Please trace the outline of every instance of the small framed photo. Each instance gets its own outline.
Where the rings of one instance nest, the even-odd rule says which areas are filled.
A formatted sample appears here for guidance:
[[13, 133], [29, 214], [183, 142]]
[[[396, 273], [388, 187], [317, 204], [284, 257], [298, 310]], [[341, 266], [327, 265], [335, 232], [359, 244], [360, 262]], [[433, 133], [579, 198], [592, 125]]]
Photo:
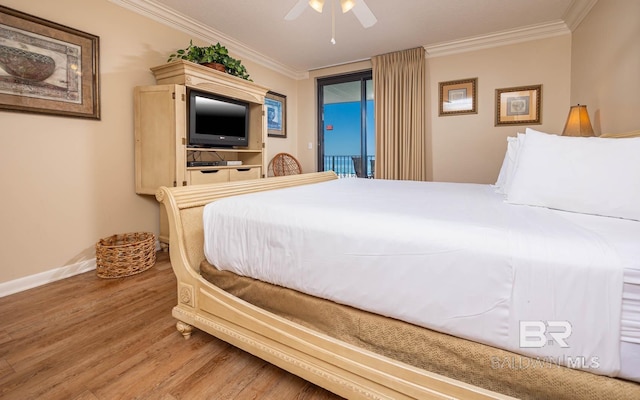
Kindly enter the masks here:
[[439, 116], [467, 114], [472, 114], [477, 113], [477, 78], [458, 80], [439, 83]]
[[532, 86], [525, 86], [500, 89], [496, 89], [496, 115], [495, 126], [506, 125], [541, 124], [541, 107], [542, 85], [534, 85]]
[[23, 112], [40, 113], [76, 117], [100, 119], [99, 72], [99, 37], [2, 6], [0, 6], [0, 109]]
[[287, 138], [286, 129], [286, 96], [270, 91], [266, 93], [265, 104], [267, 115], [267, 120], [268, 136], [270, 137]]

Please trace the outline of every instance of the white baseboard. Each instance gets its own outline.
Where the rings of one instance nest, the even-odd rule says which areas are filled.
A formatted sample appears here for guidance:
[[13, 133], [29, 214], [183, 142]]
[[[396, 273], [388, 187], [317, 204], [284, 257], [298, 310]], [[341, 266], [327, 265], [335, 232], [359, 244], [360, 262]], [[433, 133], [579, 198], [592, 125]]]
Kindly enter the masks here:
[[0, 297], [2, 297], [16, 293], [69, 277], [82, 273], [96, 269], [96, 258], [91, 258], [93, 259], [86, 260], [73, 264], [21, 278], [11, 281], [0, 283]]

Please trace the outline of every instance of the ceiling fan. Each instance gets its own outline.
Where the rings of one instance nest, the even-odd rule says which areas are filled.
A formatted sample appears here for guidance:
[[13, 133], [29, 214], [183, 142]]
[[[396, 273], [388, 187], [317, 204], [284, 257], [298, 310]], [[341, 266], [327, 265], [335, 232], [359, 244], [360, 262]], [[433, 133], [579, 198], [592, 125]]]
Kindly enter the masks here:
[[[351, 10], [365, 29], [372, 26], [378, 21], [375, 16], [363, 0], [339, 0], [343, 14]], [[300, 16], [307, 6], [308, 5], [321, 14], [325, 1], [323, 0], [299, 0], [288, 13], [285, 17], [285, 20], [293, 20]]]

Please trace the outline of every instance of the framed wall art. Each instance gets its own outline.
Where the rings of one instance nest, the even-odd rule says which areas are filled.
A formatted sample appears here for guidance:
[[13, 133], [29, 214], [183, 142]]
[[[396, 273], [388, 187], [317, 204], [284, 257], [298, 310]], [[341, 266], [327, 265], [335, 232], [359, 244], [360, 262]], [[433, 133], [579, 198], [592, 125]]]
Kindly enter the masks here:
[[100, 119], [99, 68], [99, 37], [2, 6], [0, 6], [0, 110], [40, 113], [85, 118]]
[[472, 114], [477, 113], [477, 78], [458, 80], [439, 83], [439, 116], [467, 114]]
[[267, 120], [268, 136], [272, 137], [287, 138], [286, 127], [286, 96], [274, 92], [268, 91], [265, 97], [265, 104], [267, 112]]
[[496, 89], [496, 115], [495, 126], [506, 125], [541, 124], [541, 107], [542, 85], [534, 85], [530, 86], [514, 87], [510, 88]]

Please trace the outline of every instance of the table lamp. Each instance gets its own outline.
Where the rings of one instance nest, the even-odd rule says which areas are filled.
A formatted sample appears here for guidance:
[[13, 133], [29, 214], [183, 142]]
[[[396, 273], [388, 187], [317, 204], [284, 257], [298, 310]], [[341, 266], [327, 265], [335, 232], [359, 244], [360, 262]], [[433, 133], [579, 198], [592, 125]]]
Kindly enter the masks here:
[[589, 117], [586, 106], [579, 104], [575, 106], [571, 106], [569, 113], [562, 135], [565, 136], [579, 136], [584, 137], [595, 136]]

